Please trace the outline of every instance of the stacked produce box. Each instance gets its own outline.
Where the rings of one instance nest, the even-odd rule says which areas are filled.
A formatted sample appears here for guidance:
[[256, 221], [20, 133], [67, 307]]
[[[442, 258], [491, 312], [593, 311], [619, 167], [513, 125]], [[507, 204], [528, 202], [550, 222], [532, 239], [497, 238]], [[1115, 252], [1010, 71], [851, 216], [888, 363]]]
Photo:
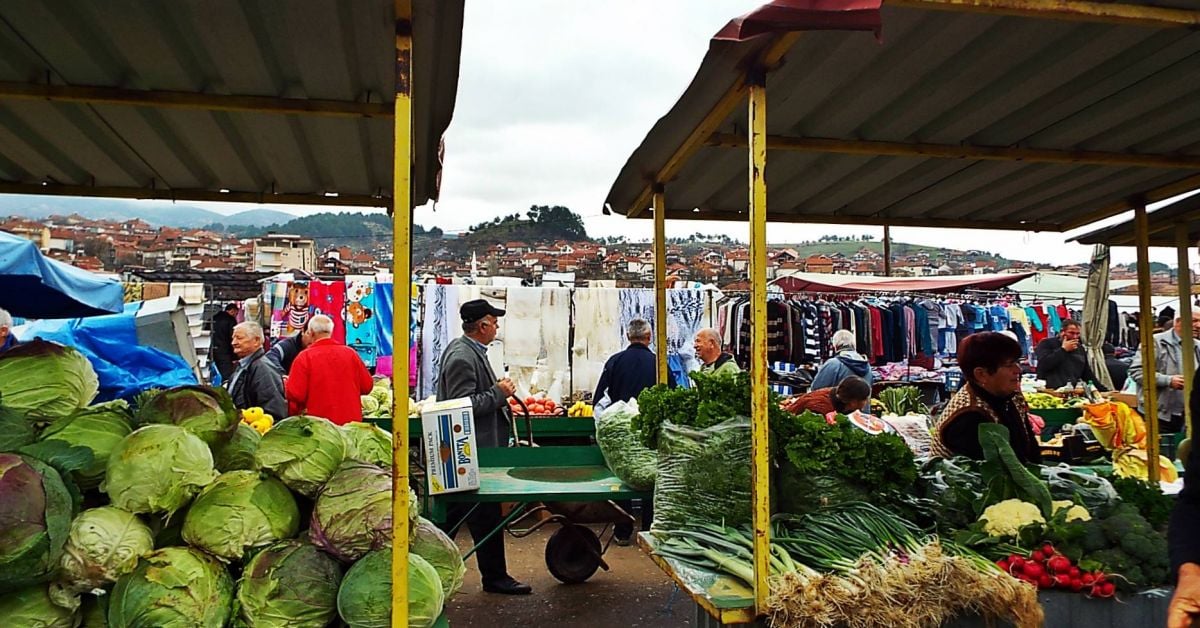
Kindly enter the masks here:
[[[388, 433], [363, 423], [340, 427], [320, 417], [297, 416], [276, 423], [259, 411], [237, 412], [225, 390], [198, 386], [146, 392], [136, 399], [90, 405], [97, 393], [97, 378], [88, 361], [72, 349], [37, 341], [0, 355], [0, 615], [5, 626], [73, 627], [78, 625], [124, 627], [327, 626], [340, 621], [351, 627], [390, 625], [392, 514], [391, 438]], [[410, 495], [409, 625], [430, 627], [442, 613], [445, 600], [460, 588], [465, 567], [453, 542], [430, 522], [417, 517], [416, 496]]]

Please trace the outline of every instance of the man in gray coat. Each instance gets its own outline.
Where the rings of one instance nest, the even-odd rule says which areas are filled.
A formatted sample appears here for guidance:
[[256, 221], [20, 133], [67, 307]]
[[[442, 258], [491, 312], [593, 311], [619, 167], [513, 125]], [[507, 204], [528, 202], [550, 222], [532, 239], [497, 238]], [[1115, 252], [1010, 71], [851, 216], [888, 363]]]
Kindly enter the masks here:
[[[1154, 335], [1154, 354], [1156, 367], [1153, 381], [1157, 388], [1157, 414], [1161, 433], [1170, 434], [1183, 431], [1185, 406], [1181, 336], [1182, 330], [1182, 319], [1176, 318], [1173, 328]], [[1145, 415], [1144, 398], [1145, 378], [1140, 347], [1130, 365], [1128, 376], [1138, 385], [1139, 399], [1139, 410]], [[1193, 320], [1193, 338], [1200, 338], [1200, 317]], [[1196, 355], [1194, 359], [1200, 362], [1200, 341], [1195, 344]]]
[[[487, 347], [496, 338], [499, 319], [506, 311], [494, 307], [484, 299], [466, 302], [459, 308], [464, 335], [448, 343], [442, 355], [436, 394], [438, 400], [471, 399], [478, 447], [504, 447], [508, 445], [510, 431], [507, 398], [515, 392], [515, 385], [509, 377], [498, 380], [487, 358]], [[476, 554], [484, 591], [512, 595], [530, 594], [531, 587], [512, 578], [507, 572], [503, 533], [495, 535], [480, 547]], [[503, 520], [499, 503], [481, 503], [469, 515], [471, 504], [454, 504], [447, 510], [447, 526], [455, 526], [464, 518], [476, 544], [500, 525]]]

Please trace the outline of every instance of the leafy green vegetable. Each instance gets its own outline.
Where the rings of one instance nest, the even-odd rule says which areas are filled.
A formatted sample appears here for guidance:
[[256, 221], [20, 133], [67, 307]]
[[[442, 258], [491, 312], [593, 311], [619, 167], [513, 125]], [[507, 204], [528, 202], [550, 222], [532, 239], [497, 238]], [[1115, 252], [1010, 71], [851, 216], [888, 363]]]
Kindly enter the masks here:
[[271, 546], [258, 553], [247, 565], [237, 589], [237, 596], [240, 618], [246, 625], [261, 628], [325, 628], [337, 617], [337, 596], [342, 577], [341, 567], [335, 560], [311, 544], [298, 540], [289, 540]]
[[928, 408], [923, 403], [920, 389], [915, 386], [888, 387], [878, 394], [877, 399], [884, 406], [886, 413], [902, 416], [912, 413], [928, 414]]
[[210, 446], [213, 456], [216, 470], [222, 473], [237, 470], [256, 470], [254, 456], [262, 437], [255, 429], [242, 422], [229, 440], [225, 442]]
[[189, 430], [210, 445], [224, 442], [231, 438], [241, 421], [230, 395], [224, 388], [194, 385], [171, 388], [149, 398], [142, 399], [137, 412], [137, 419], [140, 424], [174, 424]]
[[30, 420], [50, 423], [63, 419], [89, 404], [99, 392], [99, 382], [96, 372], [86, 357], [76, 349], [40, 339], [34, 340], [18, 345], [0, 354], [0, 392], [6, 406], [21, 412]]
[[372, 464], [385, 468], [391, 468], [393, 460], [392, 443], [392, 435], [378, 427], [372, 424], [361, 422], [351, 422], [340, 427], [346, 440], [347, 453], [346, 459]]
[[978, 462], [964, 457], [955, 457], [950, 459], [930, 458], [918, 471], [917, 491], [919, 495], [936, 503], [934, 519], [940, 532], [949, 533], [971, 526], [982, 512], [977, 506], [986, 487], [982, 477], [977, 470]]
[[200, 492], [188, 510], [182, 532], [185, 541], [218, 557], [233, 560], [241, 559], [246, 552], [294, 536], [298, 530], [300, 516], [296, 501], [289, 490], [279, 480], [256, 471], [242, 471], [223, 473]]
[[79, 618], [75, 610], [58, 605], [52, 600], [46, 585], [39, 584], [0, 596], [0, 616], [5, 626], [36, 628], [73, 628], [78, 625]]
[[211, 453], [208, 447], [201, 439], [185, 429], [174, 425], [150, 425], [137, 430], [123, 440], [111, 454], [102, 488], [116, 506], [136, 514], [155, 513], [171, 514], [187, 505], [193, 496], [216, 477]]
[[0, 452], [15, 451], [20, 448], [36, 441], [37, 435], [33, 425], [27, 420], [23, 414], [14, 409], [2, 405], [2, 398], [0, 398]]
[[[391, 549], [383, 549], [370, 552], [349, 569], [338, 593], [337, 604], [339, 614], [350, 628], [391, 628]], [[410, 553], [408, 569], [409, 626], [413, 628], [430, 628], [442, 614], [445, 598], [437, 572], [425, 559], [414, 553]]]
[[645, 447], [635, 433], [633, 427], [633, 421], [638, 414], [638, 407], [635, 400], [629, 403], [619, 402], [605, 409], [595, 420], [596, 428], [596, 441], [609, 468], [624, 483], [635, 489], [644, 491], [653, 489], [657, 471], [657, 452]]
[[659, 472], [655, 487], [654, 529], [671, 529], [690, 524], [723, 522], [727, 525], [734, 526], [751, 521], [751, 432], [748, 418], [738, 417], [704, 429], [698, 429], [666, 423], [662, 425], [659, 437]]
[[255, 461], [257, 468], [267, 471], [279, 478], [291, 489], [307, 497], [313, 497], [321, 486], [327, 482], [345, 459], [347, 451], [346, 441], [341, 428], [326, 419], [308, 416], [296, 416], [281, 421], [263, 436], [255, 453]]
[[410, 551], [424, 558], [437, 570], [445, 596], [448, 599], [460, 590], [467, 570], [456, 544], [443, 532], [429, 520], [419, 517], [410, 535]]
[[133, 570], [140, 556], [153, 550], [153, 539], [150, 529], [134, 515], [114, 507], [108, 506], [84, 511], [72, 522], [61, 565], [64, 579], [75, 590], [82, 592], [104, 587], [114, 582], [121, 576]]
[[[652, 449], [657, 448], [657, 440], [663, 424], [669, 422], [675, 425], [703, 429], [723, 422], [737, 416], [751, 416], [751, 391], [749, 374], [743, 371], [735, 375], [697, 372], [690, 374], [694, 388], [673, 388], [660, 384], [645, 390], [638, 397], [639, 414], [633, 418], [633, 429], [639, 434], [643, 444]], [[772, 392], [768, 392], [768, 418], [772, 431], [779, 425], [787, 423], [786, 419], [791, 415], [779, 407], [779, 396]]]
[[109, 604], [108, 620], [110, 628], [139, 628], [152, 626], [156, 628], [222, 628], [230, 620], [233, 591], [232, 580], [222, 565], [202, 552], [191, 548], [169, 547], [151, 553], [140, 559], [135, 569], [118, 580], [112, 592]]
[[41, 436], [42, 441], [54, 440], [89, 449], [92, 454], [92, 462], [84, 468], [76, 471], [72, 475], [81, 489], [90, 489], [98, 487], [103, 479], [110, 454], [124, 438], [132, 433], [132, 419], [127, 403], [120, 399], [82, 409], [69, 417], [50, 425]]
[[374, 465], [356, 462], [346, 462], [329, 480], [318, 494], [312, 515], [309, 536], [314, 544], [342, 561], [351, 562], [360, 558], [369, 551], [390, 546], [392, 539], [392, 474]]
[[12, 453], [1, 453], [0, 458], [0, 557], [0, 591], [10, 590], [49, 580], [59, 566], [73, 513], [72, 498], [59, 473], [49, 465], [32, 458]]
[[1095, 511], [1109, 506], [1120, 499], [1113, 485], [1106, 479], [1098, 475], [1076, 471], [1064, 464], [1056, 466], [1041, 466], [1039, 475], [1047, 481], [1053, 499], [1074, 501], [1081, 504], [1090, 511]]
[[1155, 530], [1165, 530], [1169, 522], [1174, 505], [1174, 499], [1164, 494], [1157, 486], [1137, 478], [1115, 478], [1111, 481], [1113, 487], [1119, 495], [1122, 502], [1133, 505]]
[[1005, 426], [994, 423], [982, 423], [978, 429], [978, 438], [983, 451], [985, 460], [981, 467], [982, 474], [986, 485], [986, 490], [977, 507], [980, 512], [988, 506], [1012, 498], [1016, 498], [1036, 505], [1043, 516], [1048, 519], [1053, 516], [1052, 500], [1048, 486], [1021, 464], [1011, 446], [1009, 430]]
[[846, 417], [838, 416], [832, 426], [824, 417], [806, 411], [803, 415], [789, 417], [790, 427], [786, 431], [791, 433], [784, 448], [787, 460], [801, 477], [819, 474], [835, 474], [870, 494], [911, 490], [917, 474], [912, 453], [901, 437], [893, 434], [872, 435], [852, 425]]
[[1060, 552], [1079, 563], [1081, 569], [1100, 569], [1122, 577], [1113, 579], [1121, 590], [1129, 592], [1148, 587], [1166, 585], [1170, 578], [1167, 540], [1164, 534], [1154, 529], [1133, 504], [1124, 503], [1117, 505], [1088, 521], [1063, 522], [1060, 517], [1049, 522], [1045, 537], [1052, 541]]

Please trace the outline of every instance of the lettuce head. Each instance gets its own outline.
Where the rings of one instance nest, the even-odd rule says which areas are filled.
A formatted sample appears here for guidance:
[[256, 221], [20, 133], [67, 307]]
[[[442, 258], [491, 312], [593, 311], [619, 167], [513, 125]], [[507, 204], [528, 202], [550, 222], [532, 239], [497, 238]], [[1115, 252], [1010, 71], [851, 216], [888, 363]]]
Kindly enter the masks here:
[[0, 395], [5, 405], [23, 413], [31, 420], [51, 423], [65, 418], [91, 403], [99, 391], [99, 381], [96, 372], [86, 357], [76, 349], [39, 339], [18, 345], [0, 354]]

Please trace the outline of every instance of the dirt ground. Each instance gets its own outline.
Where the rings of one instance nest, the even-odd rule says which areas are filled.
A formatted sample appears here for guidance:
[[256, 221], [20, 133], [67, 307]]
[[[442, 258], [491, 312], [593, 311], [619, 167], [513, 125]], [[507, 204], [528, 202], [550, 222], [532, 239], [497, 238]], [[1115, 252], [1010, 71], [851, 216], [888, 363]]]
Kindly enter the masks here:
[[[467, 561], [468, 570], [462, 591], [447, 603], [448, 618], [452, 628], [494, 628], [520, 625], [557, 627], [649, 627], [676, 628], [690, 625], [691, 603], [682, 592], [674, 591], [674, 583], [635, 545], [620, 547], [613, 544], [605, 555], [611, 571], [600, 570], [585, 583], [574, 585], [563, 585], [553, 578], [544, 564], [545, 542], [556, 526], [549, 526], [524, 539], [506, 538], [506, 552], [510, 575], [533, 586], [532, 596], [505, 596], [482, 592], [477, 568], [473, 557]], [[470, 547], [469, 534], [458, 535], [457, 543], [467, 551]]]

